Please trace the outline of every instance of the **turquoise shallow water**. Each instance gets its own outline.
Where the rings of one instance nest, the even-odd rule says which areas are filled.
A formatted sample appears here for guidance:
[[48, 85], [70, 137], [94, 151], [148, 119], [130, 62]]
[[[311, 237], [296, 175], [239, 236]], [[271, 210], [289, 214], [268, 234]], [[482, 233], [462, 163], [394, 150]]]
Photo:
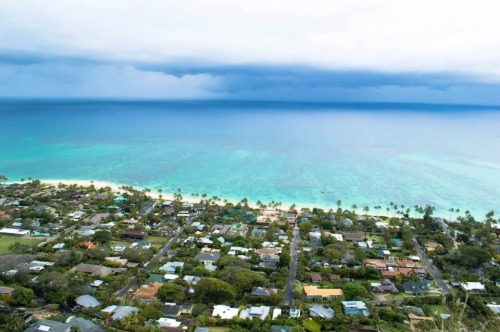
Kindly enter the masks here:
[[194, 192], [239, 200], [245, 196], [251, 201], [281, 201], [285, 207], [293, 203], [336, 208], [335, 202], [341, 198], [344, 208], [356, 203], [359, 207], [380, 205], [385, 209], [390, 201], [407, 206], [432, 204], [445, 216], [449, 208], [468, 209], [481, 217], [489, 210], [498, 210], [500, 203], [500, 110], [459, 106], [359, 104], [355, 105], [230, 102], [202, 101], [196, 102], [2, 101], [0, 105], [0, 173], [15, 181], [23, 177], [59, 179], [90, 179], [107, 181], [172, 192], [180, 187], [187, 196]]

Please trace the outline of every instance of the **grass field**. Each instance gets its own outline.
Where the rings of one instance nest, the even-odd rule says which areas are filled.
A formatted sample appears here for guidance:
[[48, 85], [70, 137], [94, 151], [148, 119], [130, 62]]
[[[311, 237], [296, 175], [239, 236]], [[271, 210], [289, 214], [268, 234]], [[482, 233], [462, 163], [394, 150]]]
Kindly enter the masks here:
[[8, 248], [13, 244], [17, 242], [21, 243], [21, 244], [33, 246], [44, 241], [46, 239], [39, 238], [41, 239], [36, 239], [28, 238], [12, 235], [0, 235], [0, 255], [5, 254], [9, 254], [10, 252]]
[[154, 236], [148, 236], [145, 240], [153, 244], [162, 244], [162, 245], [166, 243], [170, 240], [170, 237]]
[[220, 327], [210, 327], [209, 330], [209, 332], [229, 332], [230, 330], [230, 328]]

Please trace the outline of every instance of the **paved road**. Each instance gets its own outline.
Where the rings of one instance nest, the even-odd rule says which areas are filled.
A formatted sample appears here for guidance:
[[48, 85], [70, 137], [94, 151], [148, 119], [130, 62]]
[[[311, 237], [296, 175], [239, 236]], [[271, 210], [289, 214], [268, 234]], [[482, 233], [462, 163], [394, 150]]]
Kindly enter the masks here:
[[[158, 252], [148, 263], [146, 270], [149, 271], [154, 267], [154, 263], [158, 261], [163, 257], [166, 252], [172, 245], [172, 244], [178, 240], [183, 228], [179, 228], [177, 233], [166, 245], [161, 248]], [[119, 292], [117, 293], [116, 297], [119, 298], [123, 297], [130, 289], [136, 285], [137, 281], [137, 276], [135, 276], [135, 277], [131, 279], [127, 285]], [[187, 225], [191, 225], [191, 220], [187, 221]]]
[[415, 244], [415, 248], [422, 261], [426, 266], [427, 269], [430, 273], [436, 282], [442, 289], [444, 295], [450, 294], [451, 293], [448, 287], [441, 277], [439, 275], [439, 270], [433, 265], [428, 257], [420, 245], [417, 241], [415, 235], [412, 236], [412, 237]]
[[291, 245], [291, 251], [290, 249], [291, 258], [289, 270], [289, 274], [285, 290], [285, 298], [284, 296], [285, 303], [291, 307], [293, 303], [293, 291], [292, 284], [296, 277], [297, 265], [297, 254], [300, 238], [299, 230], [296, 226], [293, 231], [293, 237]]

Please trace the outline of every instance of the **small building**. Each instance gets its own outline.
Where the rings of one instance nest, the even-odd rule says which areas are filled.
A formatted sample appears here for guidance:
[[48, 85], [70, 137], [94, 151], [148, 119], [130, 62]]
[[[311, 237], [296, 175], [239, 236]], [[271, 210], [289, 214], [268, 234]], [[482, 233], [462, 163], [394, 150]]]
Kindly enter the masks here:
[[365, 303], [361, 301], [342, 301], [343, 309], [345, 314], [348, 315], [360, 315], [369, 316], [369, 311]]

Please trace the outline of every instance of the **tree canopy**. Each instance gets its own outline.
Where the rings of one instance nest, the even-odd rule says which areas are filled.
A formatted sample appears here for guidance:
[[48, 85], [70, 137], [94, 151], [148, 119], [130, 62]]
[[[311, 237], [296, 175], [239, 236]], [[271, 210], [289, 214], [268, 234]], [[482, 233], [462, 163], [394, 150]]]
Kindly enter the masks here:
[[233, 286], [222, 280], [214, 278], [206, 278], [199, 281], [197, 285], [194, 286], [195, 291], [195, 295], [198, 300], [203, 303], [215, 303], [232, 302], [236, 297], [236, 291]]

